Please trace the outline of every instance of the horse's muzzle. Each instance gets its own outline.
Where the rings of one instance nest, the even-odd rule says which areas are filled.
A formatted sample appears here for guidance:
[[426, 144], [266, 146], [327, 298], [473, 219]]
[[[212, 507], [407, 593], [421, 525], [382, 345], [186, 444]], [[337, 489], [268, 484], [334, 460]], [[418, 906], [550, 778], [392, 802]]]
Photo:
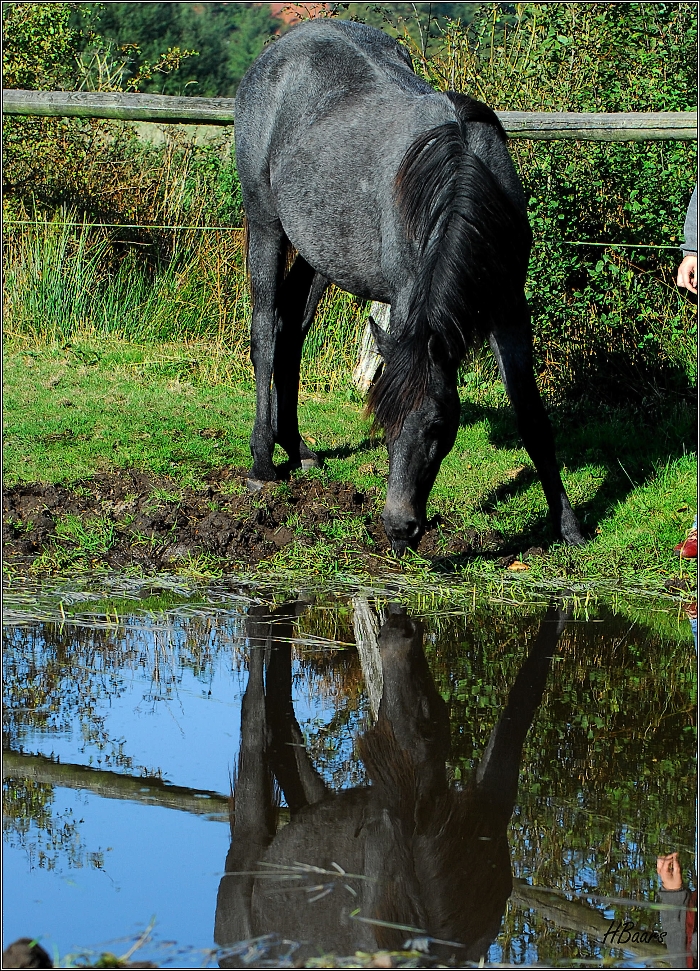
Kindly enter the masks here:
[[381, 517], [384, 525], [385, 531], [390, 542], [392, 550], [396, 555], [400, 556], [404, 554], [407, 548], [415, 548], [421, 539], [424, 529], [424, 525], [422, 521], [416, 518], [399, 516], [385, 511]]

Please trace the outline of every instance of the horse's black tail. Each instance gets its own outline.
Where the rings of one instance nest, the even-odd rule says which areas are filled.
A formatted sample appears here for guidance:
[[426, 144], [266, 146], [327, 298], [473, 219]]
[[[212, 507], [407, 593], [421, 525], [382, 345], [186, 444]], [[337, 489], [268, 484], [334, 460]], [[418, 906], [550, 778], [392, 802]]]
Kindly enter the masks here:
[[486, 164], [466, 146], [460, 125], [453, 121], [424, 132], [406, 151], [395, 180], [395, 199], [409, 237], [417, 241], [418, 267], [406, 319], [400, 333], [392, 334], [391, 351], [382, 375], [369, 394], [367, 410], [384, 429], [389, 440], [397, 436], [408, 414], [419, 407], [427, 392], [435, 361], [447, 368], [456, 367], [470, 345], [489, 332], [491, 322], [523, 289], [529, 251], [529, 228], [526, 215], [508, 197]]

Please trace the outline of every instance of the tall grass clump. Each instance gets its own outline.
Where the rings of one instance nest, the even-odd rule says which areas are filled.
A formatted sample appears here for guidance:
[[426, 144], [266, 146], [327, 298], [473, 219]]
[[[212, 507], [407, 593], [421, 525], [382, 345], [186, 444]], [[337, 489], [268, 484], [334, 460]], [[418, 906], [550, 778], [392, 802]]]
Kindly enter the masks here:
[[[197, 231], [185, 230], [175, 232], [168, 248], [168, 257], [151, 268], [132, 251], [125, 253], [110, 271], [115, 254], [109, 235], [74, 212], [63, 210], [7, 236], [5, 251], [5, 337], [25, 343], [64, 344], [86, 337], [117, 339], [140, 343], [197, 345], [203, 361], [198, 373], [215, 382], [232, 383], [252, 376], [249, 354], [250, 299], [243, 266], [242, 233], [221, 232], [197, 235]], [[344, 382], [356, 359], [364, 309], [346, 294], [332, 287], [320, 303], [318, 319], [304, 347], [304, 390], [310, 392], [331, 390]]]
[[[220, 339], [234, 344], [240, 337], [235, 324], [247, 315], [247, 292], [242, 285], [232, 294], [224, 278], [234, 271], [234, 278], [242, 280], [240, 238], [229, 239], [213, 247], [195, 244], [186, 233], [174, 233], [168, 259], [149, 269], [130, 251], [110, 270], [114, 244], [106, 235], [73, 211], [60, 211], [51, 218], [45, 218], [19, 232], [8, 235], [5, 254], [6, 336], [46, 342], [66, 342], [83, 331], [140, 342], [156, 342], [189, 339]], [[211, 259], [213, 248], [218, 259]]]
[[5, 246], [4, 299], [5, 303], [4, 332], [7, 337], [23, 335], [36, 342], [64, 342], [85, 322], [93, 319], [95, 298], [102, 283], [104, 262], [108, 246], [104, 240], [92, 238], [87, 227], [77, 234], [55, 219], [47, 220], [43, 224], [8, 238]]

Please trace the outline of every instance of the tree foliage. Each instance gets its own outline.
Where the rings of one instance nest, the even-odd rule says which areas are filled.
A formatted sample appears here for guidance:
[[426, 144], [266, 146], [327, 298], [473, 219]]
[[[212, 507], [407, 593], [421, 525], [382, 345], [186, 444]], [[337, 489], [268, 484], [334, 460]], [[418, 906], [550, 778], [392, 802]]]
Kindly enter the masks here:
[[[679, 246], [686, 209], [696, 177], [697, 143], [689, 142], [588, 143], [584, 142], [512, 140], [510, 146], [524, 183], [535, 240], [527, 290], [534, 314], [537, 365], [550, 389], [573, 388], [589, 396], [594, 386], [604, 396], [648, 395], [652, 387], [682, 388], [695, 374], [696, 311], [675, 288], [675, 273], [681, 252], [654, 248]], [[697, 110], [697, 5], [690, 3], [659, 4], [563, 3], [484, 4], [468, 25], [452, 22], [444, 29], [442, 49], [427, 59], [414, 49], [414, 64], [436, 88], [458, 90], [481, 99], [496, 110], [609, 112]]]
[[[220, 146], [196, 148], [184, 134], [170, 139], [165, 147], [155, 148], [139, 140], [132, 125], [69, 118], [11, 117], [3, 119], [3, 205], [5, 217], [31, 218], [63, 209], [90, 221], [131, 224], [194, 222], [213, 218], [234, 225], [240, 221], [240, 191], [230, 153]], [[76, 90], [137, 90], [170, 80], [191, 51], [155, 44], [149, 49], [135, 36], [119, 46], [97, 32], [104, 5], [80, 3], [12, 3], [3, 5], [3, 59], [5, 87], [14, 88]], [[129, 228], [105, 234], [110, 239], [102, 270], [114, 270], [126, 254], [139, 253], [141, 263], [153, 265], [168, 259], [173, 250], [173, 234]], [[98, 231], [98, 250], [104, 241], [105, 233]], [[150, 8], [151, 4], [124, 4], [136, 8]], [[76, 253], [82, 247], [76, 237], [73, 249]], [[15, 233], [12, 222], [5, 229]]]
[[2, 5], [3, 41], [3, 87], [11, 89], [51, 90], [71, 89], [75, 86], [76, 72], [76, 59], [79, 51], [93, 39], [94, 35], [89, 25], [87, 5], [75, 2], [65, 3], [25, 3], [7, 3]]
[[[3, 3], [3, 84], [5, 88], [23, 88], [35, 90], [70, 90], [77, 87], [79, 51], [94, 38], [83, 5], [74, 3]], [[31, 196], [42, 184], [50, 170], [60, 171], [63, 177], [74, 168], [79, 168], [85, 154], [85, 134], [93, 129], [91, 125], [66, 119], [29, 117], [3, 119], [3, 192], [5, 200], [17, 194]]]
[[281, 27], [280, 22], [272, 17], [268, 4], [211, 2], [185, 3], [160, 2], [148, 3], [117, 3], [83, 5], [92, 8], [99, 32], [107, 46], [119, 48], [129, 44], [136, 44], [140, 53], [149, 63], [158, 61], [168, 49], [196, 50], [196, 56], [176, 74], [155, 76], [144, 80], [142, 91], [175, 95], [191, 94], [209, 97], [233, 97], [238, 83], [267, 40]]

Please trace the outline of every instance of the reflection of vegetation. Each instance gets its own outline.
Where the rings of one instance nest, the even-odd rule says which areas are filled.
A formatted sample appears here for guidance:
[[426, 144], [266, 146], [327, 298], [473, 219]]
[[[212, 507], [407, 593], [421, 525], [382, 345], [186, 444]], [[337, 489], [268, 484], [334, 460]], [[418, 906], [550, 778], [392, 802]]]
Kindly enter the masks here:
[[81, 840], [79, 826], [82, 821], [76, 818], [72, 808], [58, 810], [55, 805], [53, 787], [28, 780], [8, 779], [3, 786], [3, 839], [9, 848], [21, 847], [25, 852], [31, 869], [60, 870], [63, 866], [73, 869], [87, 867], [104, 869], [104, 850], [89, 851]]
[[18, 778], [10, 778], [4, 782], [3, 791], [3, 820], [4, 832], [11, 825], [19, 835], [28, 832], [31, 821], [40, 828], [46, 828], [51, 817], [54, 791], [53, 786], [30, 779]]
[[[594, 619], [580, 610], [563, 634], [544, 697], [525, 745], [519, 798], [509, 834], [515, 874], [536, 885], [567, 891], [589, 891], [639, 902], [654, 896], [656, 852], [673, 848], [690, 852], [693, 842], [695, 668], [691, 642], [679, 638], [676, 617], [630, 610], [625, 615], [599, 609]], [[6, 638], [6, 707], [10, 745], [17, 747], [28, 734], [81, 724], [86, 750], [121, 772], [131, 770], [127, 739], [111, 739], [103, 714], [106, 702], [120, 693], [126, 672], [139, 671], [152, 680], [155, 710], [177, 690], [177, 675], [185, 666], [207, 684], [221, 654], [230, 654], [236, 670], [248, 649], [243, 613], [199, 610], [197, 617], [177, 614], [193, 607], [174, 598], [171, 611], [139, 620], [135, 613], [120, 614], [120, 623], [97, 630], [65, 623], [11, 629]], [[482, 755], [545, 607], [475, 603], [460, 610], [436, 596], [422, 601], [427, 654], [439, 689], [450, 704], [452, 732], [451, 770], [457, 785], [467, 785], [474, 765]], [[300, 718], [312, 759], [333, 787], [362, 784], [363, 771], [353, 754], [353, 740], [361, 730], [367, 707], [359, 660], [353, 646], [353, 611], [347, 603], [319, 599], [295, 620], [292, 606], [289, 613], [297, 643], [293, 693], [312, 715]], [[100, 866], [100, 859], [81, 849], [73, 818], [54, 811], [52, 787], [13, 779], [6, 792], [6, 814], [15, 839], [30, 840], [41, 866], [53, 866], [75, 838], [85, 865]], [[516, 959], [523, 942], [531, 941], [541, 960], [563, 956], [591, 958], [601, 950], [594, 936], [554, 928], [520, 901], [509, 907], [499, 941], [504, 959]], [[639, 926], [654, 927], [655, 914], [639, 912]], [[80, 623], [79, 604], [72, 621]]]
[[[5, 744], [15, 748], [20, 741], [22, 733], [27, 727], [47, 732], [67, 731], [76, 715], [87, 723], [92, 719], [95, 726], [100, 722], [95, 710], [95, 702], [101, 693], [94, 678], [89, 678], [89, 666], [77, 660], [65, 641], [69, 639], [58, 634], [53, 650], [46, 651], [44, 633], [30, 627], [10, 629], [4, 633], [4, 680]], [[93, 632], [90, 636], [96, 641], [101, 640], [101, 632]]]
[[[155, 614], [161, 614], [183, 605], [195, 605], [202, 602], [201, 598], [180, 595], [170, 591], [158, 591], [149, 595], [146, 589], [138, 604], [139, 612]], [[110, 597], [89, 602], [90, 612], [98, 616], [113, 617], [119, 618], [132, 613], [136, 605], [135, 599], [124, 597]], [[63, 606], [67, 615], [86, 614], [85, 606], [84, 602]]]
[[180, 672], [189, 670], [207, 685], [214, 659], [241, 637], [242, 619], [238, 617], [238, 624], [219, 618], [162, 618], [161, 622], [131, 623], [135, 618], [126, 614], [110, 627], [92, 627], [55, 623], [10, 628], [5, 633], [5, 745], [17, 750], [27, 732], [68, 732], [77, 720], [84, 741], [102, 767], [133, 770], [133, 761], [124, 750], [124, 741], [110, 738], [104, 728], [105, 718], [101, 711], [106, 702], [121, 695], [125, 672], [140, 672], [150, 684], [149, 699], [169, 700], [176, 692]]
[[[325, 638], [329, 643], [329, 649], [304, 649], [299, 654], [300, 670], [296, 680], [300, 693], [322, 698], [325, 704], [334, 708], [335, 712], [327, 724], [322, 719], [313, 719], [301, 726], [310, 756], [328, 784], [333, 788], [361, 785], [365, 780], [364, 768], [357, 760], [354, 751], [354, 740], [361, 730], [367, 715], [366, 697], [358, 654], [349, 646], [354, 643], [352, 608], [343, 602], [326, 603], [322, 602], [310, 606], [299, 617], [297, 628], [299, 638]], [[334, 644], [343, 645], [338, 649], [331, 649]]]
[[[689, 849], [695, 844], [691, 793], [695, 792], [694, 663], [692, 648], [650, 633], [619, 617], [603, 614], [596, 623], [574, 623], [564, 632], [544, 699], [528, 736], [524, 753], [519, 801], [511, 828], [511, 843], [516, 874], [561, 890], [594, 889], [603, 894], [648, 898], [655, 887], [656, 852], [678, 846]], [[498, 615], [481, 611], [467, 620], [444, 621], [431, 652], [438, 681], [451, 706], [453, 730], [453, 762], [455, 774], [466, 779], [484, 747], [524, 654], [533, 623], [513, 628], [513, 607]], [[588, 887], [580, 881], [586, 871], [594, 882]]]

